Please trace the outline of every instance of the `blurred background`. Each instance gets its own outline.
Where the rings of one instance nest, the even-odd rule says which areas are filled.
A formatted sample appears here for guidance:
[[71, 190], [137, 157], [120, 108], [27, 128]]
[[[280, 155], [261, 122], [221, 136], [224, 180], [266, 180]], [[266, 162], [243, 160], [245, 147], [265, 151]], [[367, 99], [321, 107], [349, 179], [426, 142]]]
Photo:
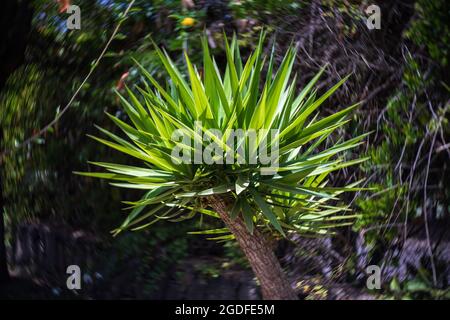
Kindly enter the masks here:
[[[235, 243], [217, 243], [186, 233], [206, 226], [219, 227], [215, 221], [190, 220], [181, 224], [160, 223], [140, 232], [126, 232], [113, 239], [110, 233], [125, 217], [121, 200], [137, 199], [139, 191], [118, 189], [105, 182], [75, 175], [71, 172], [91, 170], [87, 160], [130, 163], [130, 159], [89, 139], [85, 135], [96, 132], [94, 124], [117, 131], [105, 115], [105, 111], [126, 119], [114, 90], [122, 90], [141, 81], [134, 58], [163, 83], [167, 81], [151, 41], [165, 48], [181, 70], [185, 71], [182, 52], [186, 49], [194, 63], [201, 64], [201, 36], [205, 33], [218, 62], [224, 60], [223, 36], [237, 34], [245, 58], [255, 46], [262, 28], [267, 31], [266, 54], [274, 46], [278, 64], [292, 41], [298, 48], [295, 70], [299, 89], [323, 66], [328, 65], [318, 87], [320, 92], [348, 74], [353, 74], [343, 88], [326, 103], [320, 114], [326, 115], [357, 101], [364, 101], [351, 122], [339, 135], [349, 137], [373, 130], [368, 140], [357, 152], [372, 158], [358, 167], [340, 171], [332, 178], [336, 182], [349, 181], [363, 173], [367, 178], [364, 184], [378, 191], [346, 195], [354, 210], [361, 215], [354, 226], [342, 229], [332, 238], [314, 239], [293, 237], [279, 243], [276, 252], [290, 278], [304, 299], [450, 299], [450, 171], [449, 36], [450, 2], [446, 0], [363, 1], [335, 0], [136, 0], [125, 20], [123, 14], [130, 2], [125, 0], [3, 0], [0, 21], [3, 32], [0, 38], [0, 298], [14, 299], [260, 299], [260, 290], [248, 265]], [[66, 267], [72, 264], [80, 265], [82, 273], [82, 290], [69, 290], [66, 286]], [[367, 265], [379, 265], [381, 270], [381, 290], [366, 289]], [[381, 8], [381, 29], [369, 30], [365, 9], [374, 3]], [[68, 30], [66, 22], [70, 15], [66, 11], [71, 4], [80, 7], [81, 26], [80, 30]], [[95, 67], [93, 72], [67, 111], [58, 117], [86, 76]], [[99, 65], [94, 64], [120, 20], [121, 25]]]

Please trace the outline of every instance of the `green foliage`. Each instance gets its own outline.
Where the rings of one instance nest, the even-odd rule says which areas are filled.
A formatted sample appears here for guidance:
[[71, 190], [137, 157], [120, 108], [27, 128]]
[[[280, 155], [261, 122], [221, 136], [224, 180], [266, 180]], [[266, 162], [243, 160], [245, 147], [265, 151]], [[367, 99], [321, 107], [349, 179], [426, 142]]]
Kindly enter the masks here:
[[[166, 111], [169, 101], [155, 85], [159, 83], [172, 99], [183, 105], [195, 91], [186, 79], [188, 95], [180, 97], [181, 81], [167, 76], [164, 56], [152, 44], [151, 38], [166, 50], [182, 76], [191, 73], [182, 54], [187, 51], [192, 64], [199, 66], [203, 60], [201, 36], [207, 18], [199, 1], [193, 10], [183, 10], [179, 0], [137, 0], [131, 13], [101, 64], [64, 118], [47, 132], [21, 149], [14, 149], [18, 144], [51, 121], [69, 99], [106, 41], [128, 0], [113, 0], [101, 5], [99, 1], [80, 0], [75, 3], [82, 7], [82, 30], [68, 31], [63, 27], [68, 14], [58, 13], [58, 3], [45, 0], [32, 0], [35, 10], [32, 32], [25, 57], [26, 66], [19, 68], [10, 78], [0, 97], [0, 127], [3, 133], [0, 149], [14, 150], [1, 162], [2, 188], [8, 230], [15, 224], [33, 218], [94, 230], [101, 236], [122, 220], [123, 215], [117, 215], [120, 199], [136, 199], [142, 190], [110, 188], [104, 181], [97, 182], [70, 174], [73, 169], [82, 167], [88, 159], [99, 161], [106, 159], [110, 162], [156, 170], [151, 162], [141, 162], [103, 146], [89, 143], [85, 136], [95, 123], [118, 136], [121, 129], [104, 119], [105, 110], [142, 134], [119, 107], [121, 99], [111, 93], [121, 75], [129, 70], [128, 83], [143, 83], [132, 57], [148, 70], [155, 81], [147, 80], [143, 95], [136, 98], [144, 106], [146, 114], [153, 119], [152, 111], [168, 128], [180, 123], [161, 115], [165, 112], [192, 127], [193, 113]], [[366, 242], [376, 251], [383, 251], [391, 239], [399, 236], [397, 229], [377, 229], [370, 226], [422, 219], [422, 188], [426, 162], [425, 155], [430, 147], [430, 134], [438, 133], [435, 149], [442, 147], [439, 138], [450, 142], [449, 109], [448, 100], [449, 2], [445, 0], [417, 0], [415, 4], [415, 15], [404, 35], [411, 55], [406, 50], [403, 76], [385, 106], [382, 96], [373, 100], [381, 117], [374, 145], [369, 147], [366, 155], [372, 159], [361, 164], [360, 169], [367, 176], [374, 176], [369, 185], [379, 190], [374, 194], [357, 198], [355, 203], [361, 208], [353, 230], [371, 229], [365, 233]], [[250, 229], [257, 227], [273, 232], [277, 223], [285, 232], [320, 233], [324, 215], [330, 211], [329, 220], [354, 214], [334, 212], [316, 198], [264, 187], [263, 179], [283, 179], [287, 174], [302, 176], [302, 170], [282, 172], [281, 177], [262, 177], [255, 174], [256, 168], [222, 166], [203, 168], [192, 166], [193, 175], [182, 185], [183, 193], [198, 195], [185, 198], [190, 202], [180, 209], [181, 197], [164, 203], [178, 205], [180, 218], [216, 216], [197, 193], [229, 182], [232, 186], [228, 194], [237, 202], [230, 210], [232, 215], [242, 214]], [[169, 268], [186, 254], [187, 242], [181, 235], [193, 228], [194, 224], [179, 226], [157, 224], [150, 233], [126, 234], [113, 242], [111, 250], [104, 254], [106, 267], [105, 275], [114, 278], [125, 265], [124, 261], [139, 260], [139, 267], [133, 275], [143, 283], [148, 294], [154, 291], [159, 280]], [[252, 0], [248, 1], [231, 1], [230, 6], [234, 17], [251, 20], [253, 27], [242, 32], [238, 41], [243, 57], [248, 58], [247, 48], [255, 48], [261, 23], [267, 31], [280, 30], [280, 36], [296, 31], [298, 16], [306, 24], [311, 13], [311, 1]], [[337, 21], [345, 41], [361, 36], [355, 27], [365, 15], [361, 9], [368, 5], [368, 1], [323, 0], [318, 4], [324, 18]], [[227, 95], [223, 104], [214, 78], [212, 86], [207, 84], [204, 68], [198, 67], [200, 88], [205, 90], [209, 106], [219, 110], [238, 101], [232, 89], [230, 68], [228, 68], [228, 86], [223, 81], [226, 58], [225, 46], [220, 43], [223, 36], [212, 31], [218, 47], [211, 51], [215, 56], [220, 83]], [[428, 196], [432, 215], [441, 218], [450, 212], [448, 168], [442, 165], [446, 150], [433, 153], [430, 171], [433, 189]], [[432, 288], [430, 274], [408, 282], [394, 284], [387, 290], [391, 297], [422, 298], [445, 296], [442, 290]], [[178, 212], [165, 204], [156, 211], [154, 203], [144, 207], [142, 200], [128, 205], [136, 207], [123, 225], [124, 229], [162, 219]], [[249, 267], [235, 242], [225, 242], [225, 255], [230, 261], [224, 268], [237, 264]], [[204, 220], [200, 227], [214, 229], [203, 233], [214, 239], [229, 239], [228, 230], [221, 228], [220, 220]], [[332, 139], [325, 138], [321, 143], [315, 144], [322, 136], [301, 145], [301, 157], [313, 146], [309, 157], [322, 153]], [[365, 126], [365, 112], [353, 128], [342, 126], [339, 135], [347, 136]], [[423, 140], [425, 140], [411, 188], [408, 175]], [[259, 89], [249, 106], [259, 104], [266, 79], [260, 79]], [[240, 82], [243, 73], [231, 48], [232, 61]], [[336, 154], [337, 159], [354, 157], [354, 148]], [[193, 27], [181, 26], [184, 17], [192, 17], [197, 21]], [[287, 75], [286, 87], [296, 92], [297, 84]], [[305, 95], [303, 105], [317, 101], [313, 95]], [[309, 176], [295, 182], [304, 187], [315, 174]], [[130, 95], [131, 113], [138, 111], [138, 105]], [[239, 95], [244, 96], [250, 92], [248, 79]], [[330, 199], [336, 209], [346, 208], [339, 200]], [[302, 134], [300, 125], [291, 137], [293, 142]], [[436, 119], [430, 114], [429, 101], [436, 110]], [[430, 71], [425, 68], [425, 59], [435, 66]], [[162, 138], [157, 140], [155, 150], [162, 150]], [[217, 268], [206, 268], [205, 273], [217, 274]], [[200, 170], [210, 174], [194, 180]], [[212, 129], [215, 119], [210, 119], [204, 123]], [[223, 111], [222, 124], [231, 120]], [[114, 164], [108, 171], [125, 169]], [[315, 119], [310, 123], [304, 121], [303, 126], [310, 126], [319, 120]], [[288, 101], [291, 94], [284, 90], [283, 97]], [[165, 169], [161, 179], [173, 173]], [[143, 146], [130, 141], [141, 152]], [[303, 40], [304, 35], [297, 33], [295, 38]], [[338, 181], [342, 175], [331, 173]], [[254, 66], [248, 78], [255, 76]], [[143, 139], [150, 139], [146, 129]], [[320, 166], [325, 166], [325, 159], [320, 159]], [[161, 254], [163, 248], [172, 254]], [[411, 106], [415, 107], [411, 121]], [[257, 197], [249, 189], [256, 189]], [[305, 188], [311, 192], [312, 184]], [[240, 125], [241, 116], [235, 122]]]
[[247, 18], [250, 16], [271, 16], [277, 13], [283, 15], [296, 12], [294, 11], [304, 5], [301, 2], [293, 0], [250, 0], [248, 1], [240, 1], [232, 2], [230, 6], [234, 12], [236, 17], [243, 18]]
[[448, 21], [450, 14], [450, 3], [445, 0], [435, 0], [431, 1], [425, 0], [418, 0], [415, 4], [417, 14], [419, 17], [415, 20], [407, 32], [406, 36], [416, 43], [426, 47], [432, 59], [438, 62], [443, 66], [447, 66], [449, 62], [448, 58], [450, 55], [450, 28]]
[[[355, 224], [355, 230], [369, 230], [365, 233], [365, 239], [370, 248], [369, 256], [373, 258], [372, 263], [386, 263], [375, 259], [377, 253], [384, 252], [393, 239], [407, 239], [409, 231], [424, 223], [424, 206], [428, 209], [428, 220], [438, 224], [446, 219], [450, 210], [449, 202], [448, 167], [445, 163], [448, 154], [436, 152], [437, 141], [447, 141], [449, 136], [448, 123], [450, 107], [448, 103], [448, 89], [445, 81], [446, 77], [445, 68], [448, 63], [448, 39], [448, 1], [416, 1], [416, 16], [404, 35], [415, 44], [427, 48], [430, 58], [423, 59], [422, 52], [418, 55], [409, 50], [405, 51], [402, 80], [388, 100], [386, 108], [381, 111], [377, 137], [381, 138], [380, 143], [372, 145], [368, 150], [371, 160], [361, 166], [368, 175], [374, 175], [371, 186], [376, 186], [380, 191], [368, 197], [361, 197], [356, 201], [363, 215]], [[408, 273], [408, 279], [402, 283], [397, 279], [392, 279], [390, 288], [385, 288], [392, 298], [421, 299], [442, 298], [449, 293], [443, 290], [446, 281], [439, 278], [446, 270], [435, 261], [437, 278], [433, 280], [429, 261], [417, 270], [411, 269]], [[424, 193], [426, 183], [428, 188], [428, 194]], [[438, 187], [431, 192], [431, 185]], [[434, 144], [433, 137], [439, 137]], [[378, 228], [371, 228], [375, 223]]]
[[[94, 188], [90, 188], [91, 182], [74, 177], [71, 173], [72, 169], [99, 153], [108, 152], [106, 148], [94, 147], [85, 143], [86, 139], [85, 133], [93, 122], [102, 124], [104, 106], [115, 106], [114, 97], [109, 94], [120, 76], [120, 71], [113, 69], [117, 58], [107, 58], [80, 93], [70, 109], [60, 121], [40, 136], [19, 148], [21, 144], [55, 118], [58, 113], [65, 105], [90, 68], [94, 55], [98, 55], [104, 44], [105, 30], [111, 29], [117, 17], [110, 9], [87, 0], [79, 3], [83, 8], [83, 30], [70, 32], [64, 29], [66, 15], [57, 13], [57, 4], [36, 0], [33, 4], [35, 11], [32, 24], [32, 32], [25, 54], [25, 63], [10, 76], [0, 96], [2, 111], [0, 118], [0, 127], [4, 138], [1, 142], [1, 150], [7, 152], [1, 164], [2, 190], [5, 200], [4, 208], [12, 225], [30, 219], [40, 219], [57, 223], [63, 222], [72, 223], [78, 227], [108, 229], [116, 222], [109, 212], [116, 212], [121, 209], [111, 199], [121, 199], [125, 194], [119, 190], [105, 190], [105, 184], [99, 184]], [[124, 159], [120, 155], [117, 161]], [[93, 203], [97, 204], [94, 210]]]
[[224, 251], [225, 258], [226, 256], [229, 261], [230, 262], [224, 263], [223, 267], [230, 267], [236, 265], [243, 267], [248, 269], [250, 267], [248, 261], [245, 257], [240, 249], [238, 243], [229, 241], [224, 243]]
[[[131, 143], [104, 129], [98, 129], [111, 140], [96, 137], [92, 138], [110, 147], [145, 162], [145, 168], [98, 162], [91, 163], [107, 169], [107, 173], [88, 172], [78, 174], [112, 180], [113, 186], [148, 190], [139, 201], [125, 202], [133, 208], [128, 217], [115, 233], [126, 229], [139, 230], [161, 220], [178, 221], [191, 218], [196, 214], [217, 217], [217, 213], [211, 211], [202, 199], [215, 195], [230, 195], [234, 200], [234, 213], [243, 215], [250, 233], [255, 226], [284, 235], [286, 230], [309, 234], [327, 234], [332, 228], [350, 224], [356, 215], [348, 213], [348, 206], [336, 204], [337, 196], [346, 191], [357, 191], [356, 183], [343, 187], [328, 187], [326, 178], [332, 172], [361, 162], [366, 159], [344, 161], [344, 154], [359, 145], [365, 134], [346, 141], [340, 141], [330, 148], [317, 152], [317, 148], [335, 130], [348, 122], [347, 116], [357, 105], [352, 106], [319, 120], [312, 116], [323, 102], [345, 82], [345, 78], [317, 99], [313, 87], [322, 72], [316, 75], [299, 94], [295, 95], [295, 81], [289, 81], [296, 50], [288, 50], [278, 70], [274, 70], [273, 56], [269, 58], [268, 73], [275, 76], [263, 79], [261, 73], [265, 59], [262, 52], [264, 37], [263, 33], [257, 47], [244, 64], [235, 37], [231, 44], [225, 43], [227, 64], [223, 78], [214, 60], [210, 55], [206, 38], [203, 42], [203, 77], [185, 55], [190, 84], [185, 79], [166, 53], [156, 47], [157, 53], [171, 79], [171, 85], [165, 90], [143, 67], [145, 89], [139, 88], [141, 100], [129, 89], [130, 103], [119, 94], [132, 125], [127, 124], [113, 115], [107, 114], [127, 136]], [[250, 143], [248, 134], [230, 148], [228, 129], [260, 130], [257, 138], [259, 148], [268, 140], [268, 129], [279, 129], [279, 135], [268, 143], [269, 156], [279, 143], [278, 167], [266, 167], [260, 162], [250, 165], [250, 157], [256, 156], [256, 147]], [[226, 152], [213, 164], [185, 162], [173, 157], [172, 150], [177, 147], [194, 159], [194, 152], [190, 143], [176, 141], [172, 134], [178, 129], [193, 142], [202, 132], [210, 138], [201, 140], [205, 149], [212, 142]], [[226, 234], [226, 229], [210, 230], [208, 234]], [[239, 158], [238, 146], [244, 148], [244, 164]], [[233, 165], [224, 160], [227, 155], [234, 157]], [[268, 176], [261, 173], [268, 169], [276, 171]], [[223, 240], [232, 238], [226, 235], [213, 238]], [[210, 129], [218, 129], [225, 134], [218, 134]]]
[[[448, 119], [449, 105], [437, 105], [436, 113], [440, 116], [436, 119], [430, 112], [427, 91], [433, 86], [439, 85], [433, 77], [425, 79], [421, 67], [416, 60], [409, 56], [406, 62], [403, 78], [403, 88], [394, 94], [389, 100], [387, 104], [384, 123], [380, 126], [380, 130], [378, 134], [385, 138], [379, 145], [372, 146], [367, 150], [371, 160], [363, 165], [366, 172], [377, 171], [377, 177], [382, 178], [382, 182], [374, 182], [370, 185], [381, 191], [371, 197], [357, 199], [357, 203], [363, 212], [362, 217], [356, 224], [357, 228], [370, 225], [390, 218], [393, 214], [404, 219], [405, 215], [412, 217], [421, 214], [421, 199], [422, 195], [410, 189], [417, 185], [421, 185], [423, 181], [421, 175], [413, 172], [413, 177], [399, 170], [405, 171], [401, 163], [409, 163], [412, 168], [416, 160], [417, 152], [425, 149], [419, 147], [423, 140], [429, 140], [432, 134], [445, 130]], [[416, 169], [420, 172], [425, 171], [423, 161]], [[431, 200], [434, 204], [436, 199]]]
[[145, 232], [132, 234], [130, 233], [124, 234], [113, 241], [98, 259], [90, 272], [93, 273], [100, 269], [104, 279], [110, 286], [108, 290], [112, 289], [123, 294], [127, 294], [127, 292], [139, 292], [139, 298], [149, 298], [157, 296], [162, 281], [164, 281], [168, 274], [176, 269], [177, 264], [187, 256], [188, 248], [188, 238], [181, 236], [186, 234], [187, 229], [191, 227], [189, 224], [176, 226], [163, 225], [153, 229], [151, 233]]

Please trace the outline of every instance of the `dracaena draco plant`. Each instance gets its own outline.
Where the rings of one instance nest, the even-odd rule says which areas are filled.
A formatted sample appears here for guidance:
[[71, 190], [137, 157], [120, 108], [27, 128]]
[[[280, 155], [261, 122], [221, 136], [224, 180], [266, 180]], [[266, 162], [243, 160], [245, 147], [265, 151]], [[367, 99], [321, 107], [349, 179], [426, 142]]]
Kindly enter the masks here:
[[[364, 134], [325, 148], [325, 142], [330, 135], [349, 121], [348, 116], [357, 105], [350, 106], [326, 117], [318, 117], [318, 108], [345, 82], [345, 78], [318, 97], [314, 87], [324, 70], [320, 71], [300, 92], [296, 92], [295, 76], [291, 75], [297, 51], [292, 47], [288, 49], [279, 67], [275, 68], [273, 51], [267, 58], [263, 53], [264, 34], [261, 34], [257, 47], [247, 59], [243, 62], [236, 37], [230, 43], [225, 39], [226, 66], [223, 73], [210, 53], [207, 42], [203, 39], [203, 65], [200, 73], [185, 54], [188, 77], [184, 77], [166, 52], [155, 46], [156, 51], [167, 72], [168, 84], [163, 86], [146, 70], [136, 62], [143, 75], [143, 84], [135, 92], [127, 88], [129, 99], [119, 96], [130, 121], [124, 121], [110, 114], [107, 115], [124, 133], [125, 139], [101, 128], [97, 128], [108, 138], [91, 137], [99, 142], [139, 160], [142, 166], [136, 166], [99, 162], [92, 163], [107, 170], [104, 172], [78, 173], [83, 175], [112, 180], [113, 186], [143, 190], [142, 198], [134, 202], [126, 202], [130, 212], [121, 226], [112, 232], [116, 234], [126, 229], [137, 230], [147, 227], [158, 221], [181, 221], [199, 215], [205, 215], [223, 220], [224, 228], [197, 232], [212, 235], [210, 239], [224, 241], [235, 239], [246, 256], [261, 286], [264, 299], [296, 299], [297, 297], [272, 250], [273, 240], [295, 233], [302, 235], [329, 235], [334, 228], [351, 224], [355, 216], [337, 197], [344, 192], [360, 190], [358, 182], [342, 187], [329, 186], [327, 178], [331, 172], [362, 162], [366, 159], [346, 160], [351, 150], [363, 142]], [[261, 149], [265, 150], [264, 156], [271, 159], [270, 163], [262, 161]], [[212, 156], [205, 160], [205, 153]]]

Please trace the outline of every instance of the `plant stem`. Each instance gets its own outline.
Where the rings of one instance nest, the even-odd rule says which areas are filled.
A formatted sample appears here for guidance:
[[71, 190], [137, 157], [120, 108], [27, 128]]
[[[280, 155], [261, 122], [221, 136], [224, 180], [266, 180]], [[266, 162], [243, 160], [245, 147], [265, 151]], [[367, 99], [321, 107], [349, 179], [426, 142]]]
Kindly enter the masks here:
[[261, 285], [263, 299], [268, 300], [297, 300], [298, 298], [295, 292], [291, 286], [266, 238], [256, 229], [251, 235], [247, 229], [244, 222], [240, 216], [232, 220], [228, 214], [228, 206], [225, 199], [217, 196], [213, 196], [209, 198], [209, 204], [219, 215], [229, 229], [234, 235], [239, 244], [241, 249], [247, 258], [253, 270]]

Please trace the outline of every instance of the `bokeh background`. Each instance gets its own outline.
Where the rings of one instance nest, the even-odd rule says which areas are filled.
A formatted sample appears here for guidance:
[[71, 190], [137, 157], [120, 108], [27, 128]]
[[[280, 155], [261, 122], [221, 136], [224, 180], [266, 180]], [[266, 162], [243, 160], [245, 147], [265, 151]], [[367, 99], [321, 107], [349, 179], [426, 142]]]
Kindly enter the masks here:
[[[356, 101], [363, 101], [352, 122], [339, 136], [349, 137], [369, 131], [374, 132], [357, 152], [372, 158], [358, 167], [340, 171], [332, 177], [335, 182], [346, 182], [362, 175], [368, 177], [364, 185], [377, 188], [375, 192], [362, 192], [346, 197], [360, 216], [354, 226], [342, 229], [332, 238], [314, 239], [293, 237], [278, 243], [277, 256], [303, 299], [450, 299], [450, 171], [449, 36], [450, 2], [446, 0], [358, 1], [336, 0], [136, 0], [105, 55], [66, 113], [42, 134], [36, 135], [61, 112], [91, 69], [129, 3], [125, 0], [3, 0], [0, 21], [2, 33], [0, 37], [0, 180], [0, 297], [10, 299], [24, 298], [43, 299], [260, 299], [259, 288], [247, 263], [235, 243], [216, 243], [186, 232], [216, 226], [217, 222], [192, 220], [180, 224], [160, 223], [140, 232], [128, 232], [113, 238], [110, 233], [125, 217], [121, 200], [136, 199], [140, 192], [113, 188], [105, 182], [74, 175], [73, 171], [90, 171], [88, 160], [127, 163], [131, 160], [92, 141], [85, 135], [96, 132], [95, 124], [116, 132], [105, 111], [126, 119], [114, 90], [140, 83], [140, 76], [133, 59], [144, 66], [162, 83], [168, 81], [156, 56], [152, 41], [166, 50], [183, 71], [183, 50], [188, 52], [194, 63], [201, 64], [201, 36], [205, 34], [220, 66], [224, 59], [223, 36], [236, 33], [245, 58], [256, 44], [262, 28], [268, 32], [266, 53], [274, 46], [278, 63], [291, 42], [299, 47], [295, 67], [299, 89], [323, 66], [328, 65], [318, 87], [319, 93], [348, 74], [353, 74], [343, 88], [326, 103], [320, 114], [329, 114]], [[82, 290], [67, 290], [65, 268], [71, 264], [79, 264], [83, 273]], [[381, 290], [367, 290], [365, 267], [378, 264], [382, 270]], [[381, 30], [368, 30], [364, 11], [371, 3], [381, 7]], [[72, 3], [81, 7], [81, 30], [68, 30], [66, 7]]]

